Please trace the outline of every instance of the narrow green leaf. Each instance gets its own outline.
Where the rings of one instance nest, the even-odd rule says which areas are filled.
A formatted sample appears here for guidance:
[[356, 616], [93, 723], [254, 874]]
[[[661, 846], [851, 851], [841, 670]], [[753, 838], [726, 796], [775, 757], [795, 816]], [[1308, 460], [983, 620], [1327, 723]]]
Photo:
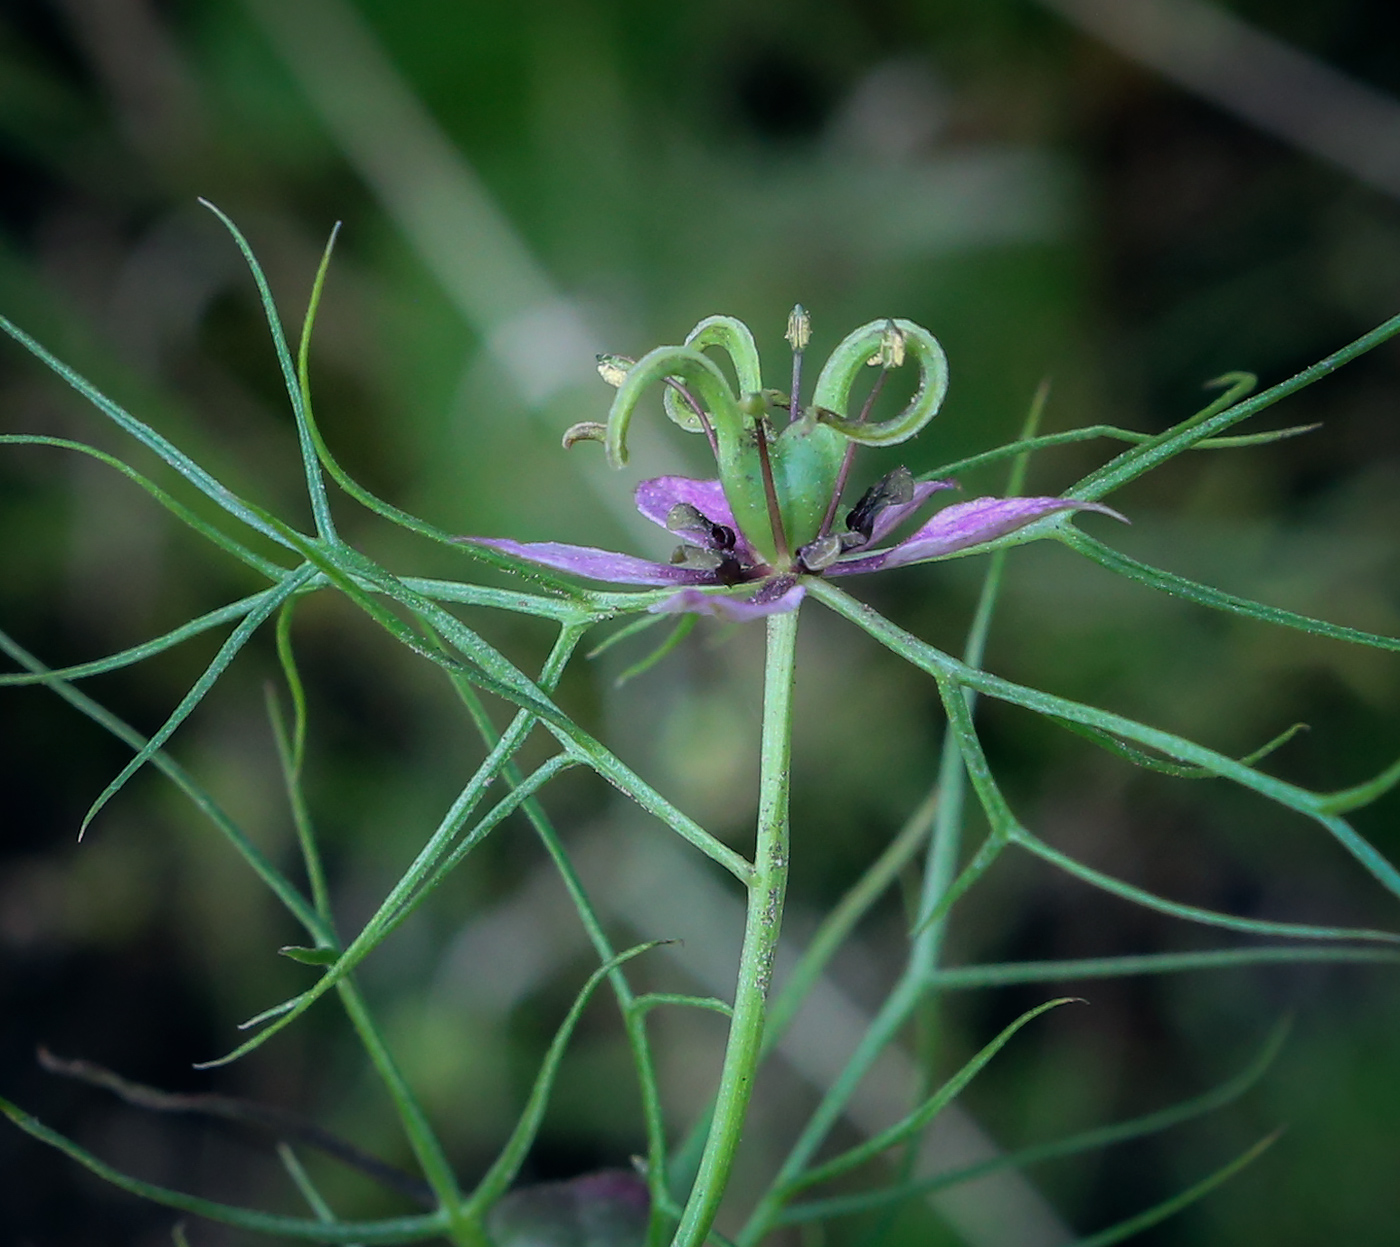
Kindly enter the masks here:
[[291, 641], [291, 627], [294, 610], [294, 599], [283, 604], [278, 613], [275, 633], [278, 656], [293, 704], [293, 728], [288, 752], [289, 780], [294, 781], [299, 778], [303, 767], [307, 728], [307, 706], [305, 692], [296, 663]]
[[[1156, 435], [1100, 424], [1036, 437], [1025, 437], [984, 452], [945, 464], [919, 475], [918, 479], [924, 481], [943, 478], [1048, 448], [1103, 438], [1141, 445], [1153, 440]], [[1315, 431], [1323, 426], [1319, 422], [1245, 435], [1207, 438], [1190, 446], [1193, 451], [1246, 448], [1269, 444]]]
[[28, 685], [50, 683], [56, 679], [75, 680], [129, 666], [156, 655], [208, 630], [247, 616], [261, 601], [268, 590], [249, 596], [203, 615], [161, 636], [100, 659], [42, 672], [0, 675], [0, 686]]
[[305, 566], [295, 571], [286, 573], [281, 583], [259, 595], [261, 599], [232, 632], [205, 671], [165, 722], [136, 755], [108, 785], [89, 808], [82, 821], [79, 832], [80, 839], [97, 814], [140, 768], [159, 750], [197, 706], [254, 633], [284, 602], [311, 578], [312, 569]]
[[[634, 1011], [635, 996], [621, 967], [614, 968], [608, 977], [623, 1018], [637, 1076], [647, 1139], [646, 1176], [653, 1206], [647, 1236], [648, 1247], [660, 1247], [677, 1219], [669, 1210], [667, 1133], [653, 1057], [644, 1015]], [[539, 801], [533, 796], [522, 803], [522, 809], [558, 871], [588, 937], [602, 963], [612, 960], [617, 953], [560, 837]], [[494, 748], [500, 738], [475, 688], [463, 677], [452, 677], [456, 690], [488, 749]], [[586, 625], [580, 622], [561, 632], [560, 640], [540, 676], [541, 687], [552, 691]], [[523, 781], [517, 762], [510, 761], [502, 771], [506, 784], [517, 788]]]
[[1255, 770], [1206, 747], [1115, 714], [1022, 686], [959, 662], [916, 638], [822, 579], [812, 579], [808, 592], [842, 614], [896, 653], [942, 682], [949, 681], [1047, 716], [1086, 724], [1141, 744], [1180, 761], [1204, 767], [1316, 821], [1391, 894], [1400, 897], [1400, 871], [1342, 819], [1321, 809], [1326, 798]]
[[1088, 959], [1012, 962], [939, 968], [930, 977], [930, 986], [939, 990], [970, 989], [1036, 982], [1074, 982], [1086, 978], [1120, 977], [1273, 964], [1331, 963], [1400, 965], [1400, 951], [1363, 947], [1294, 946], [1286, 945], [1153, 954], [1125, 955]]
[[521, 746], [529, 725], [529, 716], [518, 715], [512, 727], [474, 773], [406, 872], [399, 879], [369, 921], [316, 983], [305, 991], [243, 1022], [238, 1029], [264, 1028], [222, 1057], [198, 1064], [196, 1068], [214, 1068], [231, 1063], [259, 1047], [309, 1009], [327, 991], [345, 978], [382, 940], [403, 907], [447, 851], [452, 840], [490, 784], [496, 779], [505, 761]]
[[673, 1006], [694, 1008], [716, 1012], [726, 1017], [732, 1017], [732, 1007], [715, 997], [701, 997], [670, 993], [648, 993], [635, 998], [630, 1011], [637, 1016], [642, 1016], [654, 1008], [661, 1006]]
[[[315, 939], [326, 939], [329, 933], [323, 922], [301, 894], [202, 787], [164, 751], [156, 751], [151, 763], [172, 781], [211, 822], [288, 910]], [[46, 666], [1, 630], [0, 649], [32, 672], [45, 674], [48, 678], [45, 682], [62, 698], [91, 720], [139, 752], [148, 739], [116, 716], [48, 670]]]
[[1255, 388], [1258, 377], [1249, 373], [1234, 371], [1206, 384], [1208, 389], [1226, 387], [1225, 393], [1191, 416], [1120, 455], [1108, 464], [1091, 473], [1074, 486], [1071, 495], [1075, 497], [1099, 497], [1177, 453], [1199, 443], [1207, 434], [1203, 433], [1191, 434], [1224, 412], [1236, 407], [1236, 402]]
[[198, 489], [225, 510], [249, 526], [281, 544], [285, 544], [273, 529], [261, 519], [254, 508], [236, 495], [166, 439], [105, 396], [88, 381], [55, 357], [6, 318], [0, 315], [0, 328], [58, 375], [125, 431], [150, 449]]
[[[250, 1029], [276, 1018], [283, 1017], [295, 1010], [299, 1013], [298, 1005], [310, 1004], [312, 991], [308, 990], [268, 1008], [238, 1024], [240, 1030]], [[214, 1063], [200, 1063], [193, 1067], [199, 1069], [214, 1067]]]
[[218, 1203], [164, 1188], [124, 1174], [6, 1100], [0, 1099], [0, 1112], [29, 1135], [69, 1156], [99, 1177], [132, 1194], [155, 1203], [243, 1229], [310, 1242], [385, 1244], [418, 1242], [442, 1237], [451, 1222], [446, 1211], [367, 1222], [342, 1222], [331, 1225], [315, 1220], [260, 1212]]
[[[1119, 740], [1111, 734], [1090, 726], [1060, 719], [1060, 725], [1139, 767], [1178, 778], [1195, 779], [1217, 778], [1216, 773], [1204, 767], [1184, 766], [1160, 760]], [[1309, 729], [1305, 723], [1296, 723], [1262, 746], [1239, 760], [1243, 765], [1251, 766], [1278, 749], [1300, 732]]]
[[1065, 1138], [1008, 1151], [976, 1164], [870, 1191], [792, 1205], [775, 1220], [775, 1225], [797, 1224], [891, 1208], [905, 1201], [971, 1182], [1006, 1169], [1023, 1169], [1032, 1165], [1076, 1155], [1155, 1134], [1228, 1105], [1238, 1099], [1261, 1079], [1276, 1057], [1291, 1030], [1291, 1019], [1286, 1019], [1272, 1029], [1260, 1051], [1245, 1069], [1224, 1083], [1196, 1097], [1140, 1117], [1080, 1132]]
[[1015, 843], [1069, 874], [1101, 890], [1150, 909], [1193, 922], [1251, 934], [1322, 940], [1371, 940], [1389, 943], [1400, 943], [1400, 934], [1378, 930], [1289, 923], [1237, 917], [1198, 907], [1171, 901], [1091, 868], [1048, 845], [1021, 826], [1011, 834]]
[[[443, 608], [406, 590], [399, 581], [403, 603], [497, 683], [482, 682], [472, 671], [465, 674], [475, 683], [538, 714], [547, 729], [574, 754], [640, 806], [747, 885], [753, 871], [750, 863], [676, 808], [596, 740], [555, 707], [507, 660]], [[522, 686], [529, 691], [527, 700], [515, 691]]]
[[1202, 419], [1194, 418], [1171, 430], [1152, 443], [1128, 452], [1090, 475], [1064, 495], [1082, 500], [1096, 500], [1128, 483], [1198, 442], [1236, 424], [1320, 379], [1400, 332], [1400, 316], [1396, 316], [1329, 356], [1259, 394]]
[[[508, 611], [553, 620], [562, 624], [591, 623], [612, 617], [616, 612], [611, 608], [594, 610], [587, 608], [576, 601], [542, 596], [454, 581], [412, 577], [400, 577], [400, 582], [412, 591], [432, 601], [444, 601]], [[657, 615], [647, 615], [648, 620], [658, 621], [664, 617]]]
[[505, 1193], [517, 1174], [533, 1143], [543, 1118], [555, 1077], [574, 1029], [595, 989], [605, 980], [613, 969], [666, 941], [650, 941], [633, 947], [618, 954], [593, 972], [576, 997], [568, 1013], [558, 1029], [542, 1063], [520, 1118], [504, 1148], [468, 1199], [467, 1210], [481, 1215]]
[[943, 920], [957, 901], [986, 873], [1010, 841], [1008, 835], [995, 830], [986, 837], [976, 853], [966, 864], [944, 892], [933, 909], [926, 914], [910, 932], [911, 938], [916, 938], [931, 926]]
[[314, 966], [327, 966], [333, 964], [337, 959], [340, 953], [334, 948], [311, 948], [292, 945], [288, 945], [278, 949], [279, 954], [299, 963]]
[[1396, 787], [1400, 782], [1400, 758], [1372, 779], [1356, 786], [1324, 796], [1320, 803], [1320, 808], [1330, 814], [1338, 814], [1369, 805]]
[[[334, 540], [335, 533], [317, 453], [309, 433], [307, 414], [309, 403], [293, 365], [286, 338], [266, 277], [249, 244], [234, 222], [220, 208], [201, 197], [198, 201], [216, 216], [230, 233], [248, 265], [255, 282], [294, 414], [313, 517], [318, 535], [324, 540]], [[306, 349], [330, 253], [329, 243], [317, 274], [303, 335], [302, 350]]]
[[131, 480], [184, 524], [227, 552], [274, 581], [280, 580], [287, 569], [260, 556], [204, 520], [148, 478], [114, 456], [88, 444], [68, 439], [34, 435], [0, 435], [0, 444], [47, 446], [74, 451], [95, 459], [116, 470]]
[[665, 621], [667, 617], [662, 614], [649, 612], [641, 615], [615, 630], [585, 654], [585, 658], [589, 660], [595, 659], [616, 645], [647, 629]]
[[922, 1131], [972, 1080], [1020, 1029], [1046, 1012], [1075, 1001], [1069, 997], [1052, 1000], [1027, 1011], [1006, 1027], [921, 1105], [899, 1122], [860, 1144], [818, 1166], [809, 1169], [787, 1185], [785, 1195], [825, 1182], [867, 1162], [892, 1147]]
[[1137, 561], [1087, 535], [1081, 530], [1067, 526], [1054, 531], [1054, 535], [1066, 545], [1105, 567], [1138, 583], [1211, 608], [1337, 640], [1348, 641], [1392, 651], [1400, 651], [1400, 639], [1337, 625], [1257, 602], [1204, 585]]
[[1283, 1134], [1280, 1128], [1262, 1139], [1235, 1159], [1181, 1193], [1137, 1215], [1099, 1232], [1078, 1240], [1076, 1247], [1106, 1247], [1123, 1241], [1167, 1219], [1199, 1200], [1254, 1161]]
[[632, 680], [649, 670], [673, 651], [692, 631], [698, 619], [698, 615], [690, 612], [680, 616], [668, 636], [646, 656], [630, 666], [617, 676], [613, 683], [614, 689], [619, 689]]

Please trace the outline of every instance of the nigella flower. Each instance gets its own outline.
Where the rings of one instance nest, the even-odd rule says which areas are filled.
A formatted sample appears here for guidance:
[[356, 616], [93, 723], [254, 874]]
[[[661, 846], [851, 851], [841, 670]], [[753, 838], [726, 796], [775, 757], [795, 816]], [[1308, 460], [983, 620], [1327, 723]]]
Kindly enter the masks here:
[[[564, 435], [565, 447], [581, 440], [602, 441], [614, 467], [626, 463], [626, 432], [641, 392], [653, 382], [664, 382], [666, 414], [684, 429], [705, 434], [717, 459], [718, 480], [668, 476], [644, 480], [635, 489], [639, 513], [682, 539], [669, 563], [562, 542], [523, 543], [505, 539], [461, 538], [549, 568], [609, 583], [678, 589], [652, 611], [705, 613], [737, 621], [797, 609], [807, 577], [860, 574], [939, 559], [1012, 533], [1047, 515], [1087, 508], [1123, 518], [1102, 505], [1052, 497], [985, 497], [945, 507], [895, 545], [880, 544], [936, 492], [957, 487], [951, 480], [916, 481], [906, 467], [896, 468], [873, 486], [835, 523], [856, 445], [894, 445], [916, 434], [937, 411], [947, 390], [947, 360], [934, 336], [908, 320], [873, 321], [850, 335], [834, 351], [819, 375], [811, 406], [800, 408], [801, 362], [810, 332], [806, 314], [799, 304], [789, 321], [787, 337], [794, 350], [792, 394], [762, 389], [756, 348], [747, 326], [731, 317], [713, 316], [699, 323], [682, 346], [659, 347], [635, 362], [614, 356], [600, 357], [600, 373], [619, 389], [606, 424], [577, 424]], [[920, 369], [919, 385], [904, 411], [888, 421], [866, 419], [888, 372], [902, 363], [912, 353]], [[881, 369], [857, 417], [844, 415], [855, 379], [868, 363]], [[724, 375], [702, 351], [715, 345], [727, 350], [742, 391], [737, 398]], [[779, 432], [773, 423], [775, 410], [789, 417]]]

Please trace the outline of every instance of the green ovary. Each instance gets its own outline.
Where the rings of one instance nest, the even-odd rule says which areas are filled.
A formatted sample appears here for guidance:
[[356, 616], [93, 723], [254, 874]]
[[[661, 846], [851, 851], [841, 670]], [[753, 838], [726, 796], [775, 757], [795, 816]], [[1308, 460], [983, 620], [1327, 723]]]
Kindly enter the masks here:
[[[817, 537], [831, 501], [848, 441], [826, 425], [799, 421], [785, 429], [769, 446], [775, 488], [789, 551], [792, 555]], [[778, 564], [777, 544], [772, 535], [760, 454], [751, 434], [735, 440], [721, 438], [720, 478], [735, 520], [753, 548], [768, 564]]]

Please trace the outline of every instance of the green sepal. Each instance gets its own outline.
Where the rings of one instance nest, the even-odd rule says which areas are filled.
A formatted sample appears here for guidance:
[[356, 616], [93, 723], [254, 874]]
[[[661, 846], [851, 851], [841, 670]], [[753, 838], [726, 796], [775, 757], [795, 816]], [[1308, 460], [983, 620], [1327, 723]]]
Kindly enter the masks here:
[[[712, 346], [723, 347], [732, 361], [741, 394], [760, 390], [762, 386], [759, 356], [751, 331], [742, 321], [729, 316], [715, 315], [701, 320], [686, 337], [684, 345], [701, 352]], [[671, 420], [689, 432], [703, 432], [702, 421], [674, 389], [667, 386], [663, 398], [666, 413]]]
[[728, 382], [715, 364], [691, 346], [661, 346], [649, 352], [631, 366], [613, 401], [606, 424], [605, 446], [609, 464], [616, 468], [627, 463], [626, 435], [636, 406], [645, 388], [669, 377], [677, 377], [690, 388], [708, 413], [721, 446], [742, 439], [744, 421]]
[[945, 353], [933, 334], [912, 322], [898, 318], [892, 322], [903, 336], [905, 351], [912, 353], [920, 368], [919, 386], [903, 411], [889, 420], [867, 424], [845, 417], [850, 392], [866, 364], [881, 350], [891, 320], [874, 320], [849, 334], [831, 354], [818, 377], [811, 417], [857, 443], [882, 447], [897, 444], [915, 436], [939, 410], [948, 389], [948, 367]]

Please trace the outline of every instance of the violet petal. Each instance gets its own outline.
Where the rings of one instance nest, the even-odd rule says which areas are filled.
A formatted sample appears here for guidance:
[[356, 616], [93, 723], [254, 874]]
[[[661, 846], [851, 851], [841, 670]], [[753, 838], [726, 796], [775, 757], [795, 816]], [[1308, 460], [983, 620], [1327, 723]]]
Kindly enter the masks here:
[[762, 590], [748, 599], [702, 593], [695, 588], [684, 589], [649, 609], [655, 613], [694, 613], [707, 615], [731, 622], [743, 622], [776, 614], [796, 610], [806, 593], [805, 585], [790, 583], [782, 592], [765, 595]]
[[686, 503], [693, 506], [712, 522], [734, 528], [735, 522], [719, 480], [701, 480], [677, 476], [662, 476], [641, 481], [637, 484], [634, 494], [637, 509], [646, 518], [664, 528], [670, 511], [677, 503]]
[[644, 517], [668, 531], [667, 520], [673, 508], [680, 502], [694, 507], [709, 521], [733, 530], [736, 536], [735, 551], [741, 562], [751, 565], [758, 562], [737, 524], [718, 480], [702, 480], [677, 476], [665, 476], [639, 481], [634, 493], [637, 509]]
[[1053, 497], [1011, 498], [984, 497], [948, 507], [937, 513], [904, 541], [889, 549], [842, 560], [826, 570], [828, 575], [860, 574], [935, 559], [1002, 537], [1050, 514], [1073, 510], [1094, 510], [1128, 522], [1122, 515], [1103, 505]]
[[541, 566], [609, 583], [653, 586], [719, 584], [714, 570], [659, 563], [624, 554], [594, 548], [554, 542], [522, 543], [507, 539], [491, 539], [468, 537], [457, 540], [498, 550], [527, 560]]
[[923, 504], [933, 493], [941, 490], [958, 488], [958, 483], [950, 478], [915, 482], [913, 498], [908, 503], [888, 505], [877, 512], [873, 522], [871, 539], [866, 545], [872, 545], [879, 542]]

